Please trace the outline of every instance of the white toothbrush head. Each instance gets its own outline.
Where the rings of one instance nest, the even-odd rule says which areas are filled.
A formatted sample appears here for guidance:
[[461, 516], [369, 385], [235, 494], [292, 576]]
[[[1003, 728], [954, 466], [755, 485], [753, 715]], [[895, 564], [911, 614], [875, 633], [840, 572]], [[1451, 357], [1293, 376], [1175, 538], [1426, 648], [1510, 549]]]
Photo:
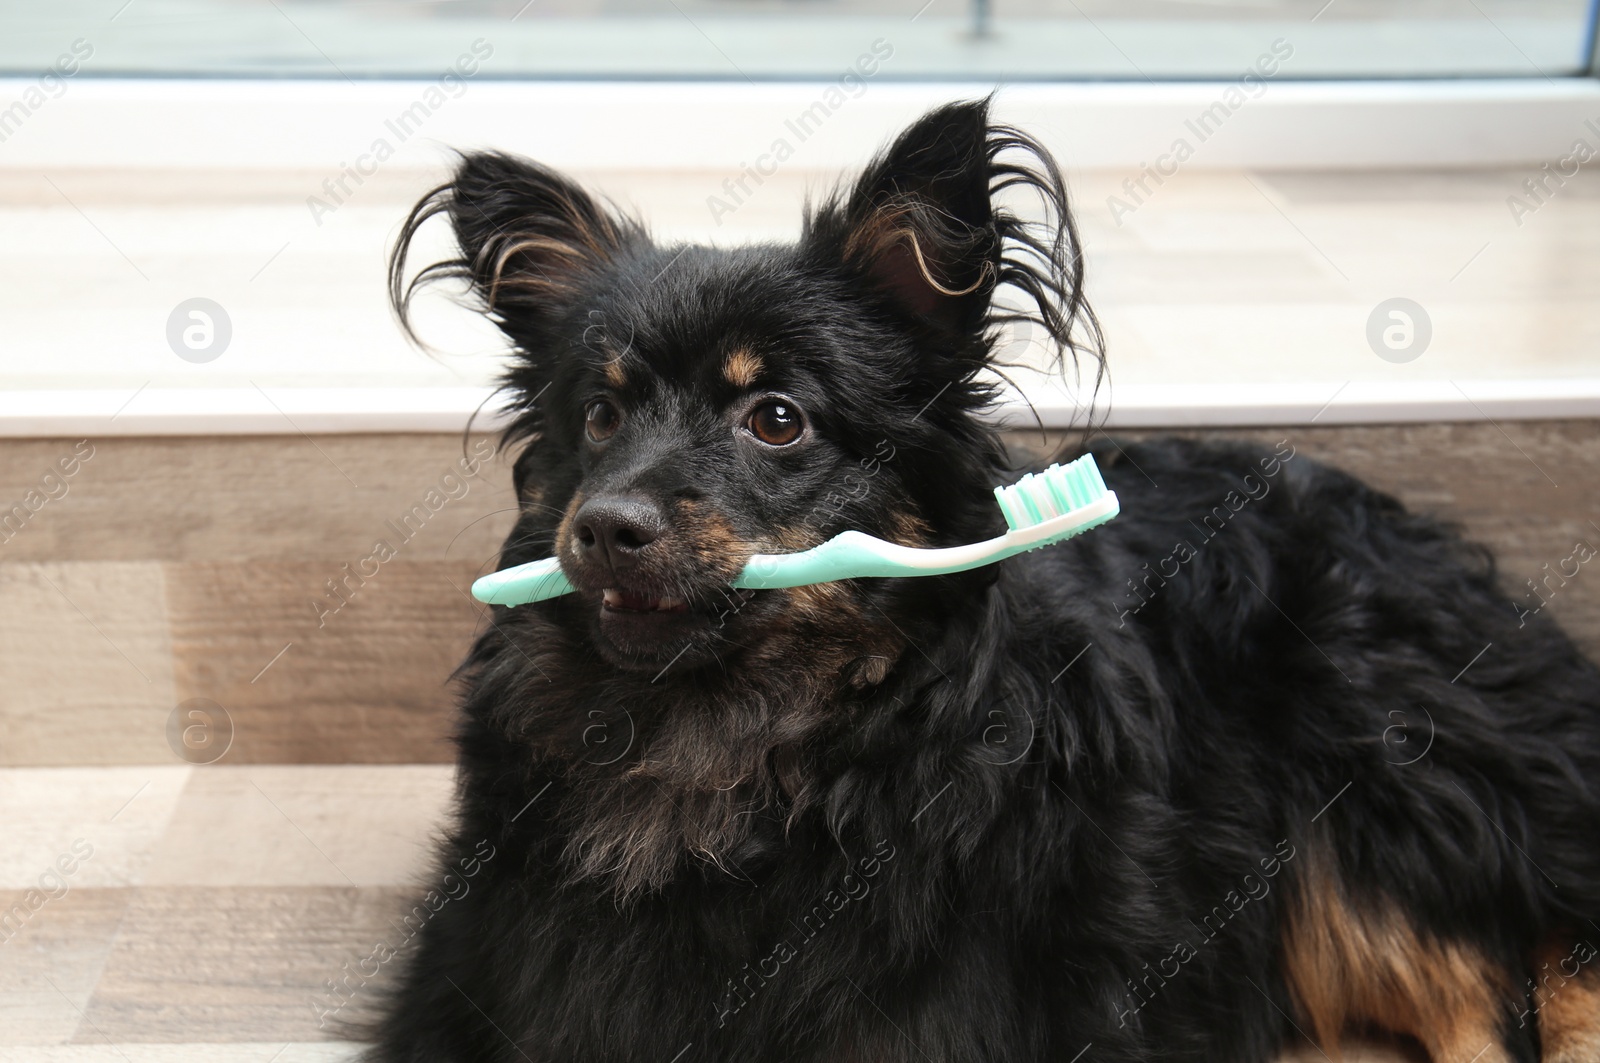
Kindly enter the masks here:
[[994, 494], [1009, 527], [1014, 531], [1021, 531], [1098, 502], [1107, 495], [1108, 491], [1092, 456], [1087, 454], [1064, 466], [1055, 463], [1038, 474], [1027, 474], [1014, 484], [995, 488]]

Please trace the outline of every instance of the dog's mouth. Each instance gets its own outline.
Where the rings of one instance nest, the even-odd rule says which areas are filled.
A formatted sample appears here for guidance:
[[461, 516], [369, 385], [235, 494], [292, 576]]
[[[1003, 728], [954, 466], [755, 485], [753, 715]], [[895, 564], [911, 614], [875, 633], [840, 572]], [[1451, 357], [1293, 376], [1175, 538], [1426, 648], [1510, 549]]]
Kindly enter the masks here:
[[625, 589], [609, 588], [602, 592], [602, 610], [606, 612], [640, 614], [680, 614], [689, 612], [690, 608], [687, 599], [671, 596], [654, 596]]
[[[743, 542], [727, 527], [724, 534], [693, 535], [694, 529], [675, 528], [641, 544], [609, 551], [606, 555], [580, 548], [578, 535], [565, 525], [557, 535], [556, 553], [578, 597], [573, 605], [600, 656], [621, 669], [686, 672], [715, 659], [726, 661], [729, 653], [761, 638], [765, 620], [770, 619], [772, 608], [758, 603], [767, 593], [732, 587], [746, 561], [739, 548]], [[727, 521], [703, 518], [718, 529]]]
[[600, 594], [600, 610], [603, 617], [610, 614], [649, 615], [668, 617], [698, 615], [718, 619], [735, 614], [755, 596], [756, 591], [723, 587], [712, 593], [700, 595], [694, 601], [680, 596], [658, 594], [652, 591], [619, 587], [605, 588]]
[[612, 586], [589, 598], [602, 653], [622, 667], [657, 667], [670, 659], [678, 669], [694, 665], [715, 646], [723, 643], [736, 625], [747, 616], [745, 609], [758, 592], [722, 586], [695, 592], [664, 594], [660, 588]]

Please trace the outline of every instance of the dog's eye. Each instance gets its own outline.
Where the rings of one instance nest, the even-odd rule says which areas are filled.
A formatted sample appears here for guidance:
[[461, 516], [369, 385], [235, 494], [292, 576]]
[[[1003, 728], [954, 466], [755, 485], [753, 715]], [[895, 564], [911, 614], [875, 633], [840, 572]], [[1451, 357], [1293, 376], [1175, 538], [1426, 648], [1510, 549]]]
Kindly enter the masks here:
[[620, 412], [610, 400], [601, 399], [593, 402], [587, 407], [585, 418], [585, 427], [588, 437], [595, 442], [603, 442], [614, 434], [620, 424], [621, 416]]
[[804, 427], [803, 416], [798, 407], [785, 400], [767, 400], [752, 410], [747, 421], [748, 430], [758, 439], [771, 446], [784, 446], [795, 442], [800, 436]]

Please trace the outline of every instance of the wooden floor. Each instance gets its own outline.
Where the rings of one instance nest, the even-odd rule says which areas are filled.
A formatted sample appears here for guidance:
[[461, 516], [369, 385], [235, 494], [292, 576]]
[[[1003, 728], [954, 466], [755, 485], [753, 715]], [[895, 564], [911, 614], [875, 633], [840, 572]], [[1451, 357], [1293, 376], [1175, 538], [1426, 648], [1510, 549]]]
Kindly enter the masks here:
[[[320, 1017], [326, 981], [389, 936], [449, 802], [450, 674], [481, 619], [465, 588], [491, 565], [510, 520], [509, 470], [500, 460], [461, 477], [462, 439], [448, 436], [96, 439], [93, 454], [0, 550], [0, 899], [13, 916], [0, 932], [0, 1059], [34, 1061], [329, 1060], [353, 1051]], [[1259, 429], [1243, 433], [1344, 465], [1419, 508], [1447, 515], [1496, 549], [1513, 588], [1569, 556], [1577, 540], [1600, 544], [1600, 426], [1590, 421], [1388, 427]], [[22, 497], [77, 440], [0, 441], [0, 500]], [[1548, 605], [1591, 653], [1600, 653], [1600, 579], [1582, 570]], [[194, 763], [220, 749], [185, 747], [172, 714], [199, 704], [210, 714], [211, 740], [232, 737], [216, 763]], [[383, 539], [398, 555], [336, 598], [328, 590]], [[1041, 446], [1039, 436], [1016, 436], [1017, 446]]]
[[[77, 838], [93, 849], [72, 875], [49, 882], [53, 895], [0, 948], [0, 1059], [25, 1063], [292, 1063], [349, 1059], [359, 1047], [339, 1040], [337, 1023], [375, 995], [393, 971], [388, 966], [340, 1012], [325, 984], [380, 944], [404, 941], [399, 925], [433, 828], [447, 808], [452, 775], [448, 766], [165, 766], [15, 769], [0, 773], [0, 803], [12, 824], [0, 848], [1, 903], [12, 906]], [[1399, 1063], [1381, 1053], [1349, 1056], [1349, 1063]], [[1323, 1057], [1304, 1045], [1291, 1063], [1310, 1063]]]

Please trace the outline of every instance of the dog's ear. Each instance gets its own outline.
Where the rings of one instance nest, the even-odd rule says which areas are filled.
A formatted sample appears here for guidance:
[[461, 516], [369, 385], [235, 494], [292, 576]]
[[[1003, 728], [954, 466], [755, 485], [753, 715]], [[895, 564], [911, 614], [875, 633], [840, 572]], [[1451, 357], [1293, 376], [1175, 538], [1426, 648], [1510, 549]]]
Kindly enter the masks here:
[[[452, 181], [433, 190], [418, 203], [404, 225], [390, 263], [390, 298], [408, 335], [417, 342], [408, 313], [411, 297], [420, 286], [447, 277], [466, 281], [487, 313], [525, 354], [536, 357], [541, 329], [552, 317], [569, 307], [586, 277], [612, 260], [640, 231], [636, 223], [614, 215], [566, 177], [536, 163], [498, 152], [464, 154]], [[454, 229], [460, 257], [429, 265], [408, 281], [405, 277], [410, 246], [423, 222], [444, 213]]]
[[1000, 243], [991, 202], [987, 101], [950, 104], [927, 114], [908, 128], [863, 172], [844, 199], [828, 203], [813, 221], [810, 236], [864, 277], [896, 307], [914, 316], [960, 329], [980, 328], [1000, 267]]
[[[901, 133], [844, 195], [825, 201], [807, 222], [806, 245], [826, 265], [840, 265], [862, 279], [887, 305], [916, 323], [974, 340], [1003, 322], [1025, 320], [1039, 326], [1058, 358], [1089, 352], [1099, 367], [1100, 329], [1083, 297], [1082, 257], [1061, 174], [1048, 151], [1021, 131], [991, 123], [989, 99], [950, 104], [931, 111]], [[1006, 202], [1009, 190], [1031, 192], [1042, 207], [1042, 217], [1028, 222], [1015, 215]], [[1025, 310], [994, 306], [994, 294], [1003, 285], [1022, 295]]]

